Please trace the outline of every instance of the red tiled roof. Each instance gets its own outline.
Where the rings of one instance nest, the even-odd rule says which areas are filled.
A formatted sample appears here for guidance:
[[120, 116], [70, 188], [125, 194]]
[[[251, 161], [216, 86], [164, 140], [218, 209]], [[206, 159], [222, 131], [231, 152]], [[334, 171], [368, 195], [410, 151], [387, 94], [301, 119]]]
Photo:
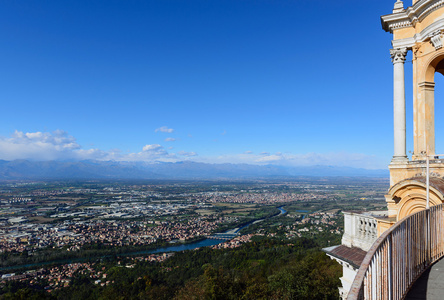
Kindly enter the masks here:
[[367, 253], [367, 252], [359, 248], [355, 247], [348, 247], [344, 245], [339, 245], [339, 246], [327, 248], [323, 249], [326, 253], [342, 260], [348, 262], [354, 266], [354, 267], [359, 268], [363, 260]]
[[[444, 179], [430, 176], [429, 180], [430, 186], [434, 187], [442, 193], [444, 192]], [[424, 176], [419, 176], [411, 178], [405, 180], [415, 180], [420, 182], [424, 184], [426, 184], [426, 177]]]

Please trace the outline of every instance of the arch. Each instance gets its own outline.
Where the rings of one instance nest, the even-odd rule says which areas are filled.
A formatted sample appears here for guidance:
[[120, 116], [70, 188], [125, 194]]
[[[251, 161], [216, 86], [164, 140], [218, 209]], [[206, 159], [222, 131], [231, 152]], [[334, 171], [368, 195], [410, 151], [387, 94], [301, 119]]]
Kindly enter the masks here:
[[[444, 75], [444, 48], [431, 55], [429, 59], [425, 61], [423, 68], [419, 70], [421, 75], [416, 82], [416, 98], [414, 101], [414, 109], [415, 113], [414, 120], [414, 152], [417, 156], [427, 152], [432, 156], [435, 152], [435, 116], [434, 112], [435, 84], [435, 73], [437, 72]], [[416, 64], [418, 67], [423, 64]]]
[[[390, 189], [388, 194], [395, 204], [397, 222], [398, 221], [411, 214], [426, 208], [426, 186], [424, 177], [419, 177], [415, 178], [407, 179], [396, 184]], [[438, 205], [444, 202], [444, 180], [440, 178], [430, 178], [430, 187], [429, 194], [430, 206]]]
[[425, 82], [434, 82], [434, 77], [436, 72], [440, 73], [440, 74], [444, 75], [444, 50], [441, 50], [431, 57], [426, 64], [425, 71], [425, 75], [422, 81]]

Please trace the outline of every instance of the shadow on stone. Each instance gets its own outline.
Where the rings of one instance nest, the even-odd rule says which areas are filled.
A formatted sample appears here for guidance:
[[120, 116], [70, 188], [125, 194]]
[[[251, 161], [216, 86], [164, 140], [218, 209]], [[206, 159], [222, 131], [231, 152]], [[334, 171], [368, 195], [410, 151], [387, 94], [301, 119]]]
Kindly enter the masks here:
[[444, 299], [444, 259], [441, 259], [424, 272], [422, 276], [416, 281], [407, 295], [405, 299], [411, 300], [422, 299], [435, 300], [439, 300]]
[[420, 278], [415, 282], [405, 298], [407, 300], [426, 299], [427, 295], [427, 285], [432, 266], [422, 274]]

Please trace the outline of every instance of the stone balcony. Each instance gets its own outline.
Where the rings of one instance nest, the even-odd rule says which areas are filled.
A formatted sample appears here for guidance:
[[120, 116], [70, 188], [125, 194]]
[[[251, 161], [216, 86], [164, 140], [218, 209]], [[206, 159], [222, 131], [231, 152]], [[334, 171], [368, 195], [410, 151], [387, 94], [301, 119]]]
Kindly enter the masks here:
[[386, 220], [389, 211], [350, 211], [348, 212], [343, 212], [344, 216], [344, 234], [341, 243], [343, 244], [325, 248], [323, 249], [329, 257], [340, 263], [343, 268], [343, 275], [340, 279], [342, 284], [339, 288], [339, 292], [342, 299], [346, 299], [356, 274], [367, 252], [378, 237], [379, 233], [381, 229], [378, 230], [382, 220]]

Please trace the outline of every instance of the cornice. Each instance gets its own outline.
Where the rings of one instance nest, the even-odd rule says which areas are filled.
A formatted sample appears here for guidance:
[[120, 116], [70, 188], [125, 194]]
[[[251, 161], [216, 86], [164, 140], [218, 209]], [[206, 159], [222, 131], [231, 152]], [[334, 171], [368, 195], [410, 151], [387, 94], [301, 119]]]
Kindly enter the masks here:
[[405, 9], [403, 11], [387, 15], [381, 16], [381, 23], [384, 30], [393, 34], [393, 30], [415, 26], [416, 22], [420, 22], [426, 18], [429, 14], [438, 9], [444, 6], [444, 0], [420, 0], [412, 6]]
[[393, 48], [411, 48], [417, 43], [423, 42], [429, 39], [433, 36], [439, 31], [444, 31], [444, 18], [436, 21], [422, 30], [421, 32], [416, 34], [412, 37], [407, 38], [403, 39], [393, 40], [392, 43]]

